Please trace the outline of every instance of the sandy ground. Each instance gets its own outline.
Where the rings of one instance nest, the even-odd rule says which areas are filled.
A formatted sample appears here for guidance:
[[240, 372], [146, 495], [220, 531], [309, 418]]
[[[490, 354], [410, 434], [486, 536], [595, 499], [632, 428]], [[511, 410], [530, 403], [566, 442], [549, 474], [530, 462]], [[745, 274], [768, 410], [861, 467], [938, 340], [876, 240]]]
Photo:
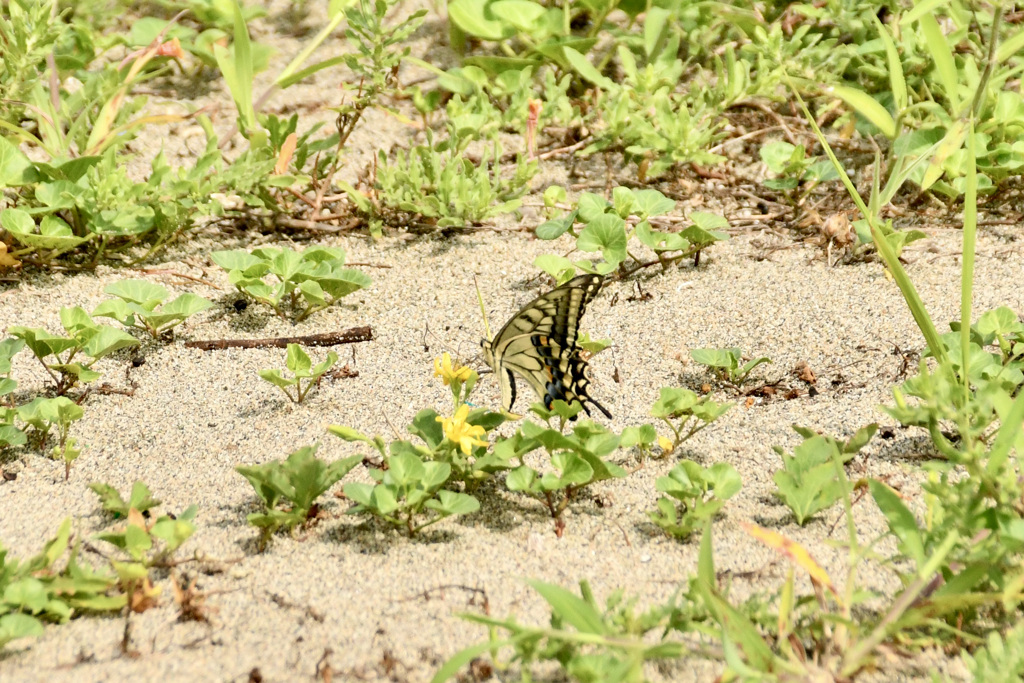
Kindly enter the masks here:
[[[180, 553], [210, 560], [186, 569], [209, 594], [210, 623], [179, 623], [166, 578], [162, 606], [132, 617], [128, 653], [123, 653], [125, 619], [88, 617], [48, 628], [42, 638], [14, 642], [0, 656], [0, 681], [196, 680], [245, 681], [256, 671], [266, 681], [307, 680], [327, 664], [339, 680], [426, 680], [453, 652], [484, 639], [487, 631], [456, 616], [481, 610], [479, 597], [453, 585], [485, 591], [490, 614], [542, 624], [548, 615], [543, 602], [522, 580], [534, 578], [570, 587], [587, 578], [600, 600], [622, 587], [643, 606], [668, 599], [695, 570], [698, 545], [669, 540], [645, 516], [656, 500], [655, 480], [675, 464], [656, 460], [624, 479], [593, 486], [608, 508], [586, 499], [570, 506], [562, 539], [539, 504], [507, 492], [484, 495], [480, 513], [442, 523], [415, 541], [345, 514], [346, 503], [325, 495], [326, 520], [294, 537], [277, 536], [262, 555], [244, 516], [256, 509], [254, 491], [233, 468], [283, 458], [298, 446], [320, 442], [319, 456], [332, 460], [367, 451], [328, 435], [326, 425], [341, 424], [394, 438], [421, 408], [450, 409], [449, 393], [432, 374], [433, 359], [447, 351], [482, 369], [477, 353], [483, 330], [472, 279], [477, 276], [494, 330], [513, 312], [550, 285], [537, 280], [532, 261], [539, 253], [568, 253], [568, 239], [547, 244], [516, 234], [477, 233], [453, 238], [327, 238], [320, 242], [345, 247], [350, 261], [369, 263], [373, 286], [294, 326], [255, 304], [239, 315], [225, 275], [207, 259], [210, 250], [235, 246], [196, 240], [146, 266], [164, 272], [145, 274], [102, 267], [93, 275], [35, 274], [0, 289], [0, 332], [15, 324], [59, 330], [59, 307], [79, 304], [89, 310], [105, 298], [103, 286], [120, 278], [141, 277], [213, 299], [218, 305], [184, 324], [171, 344], [142, 340], [146, 363], [129, 371], [126, 353], [99, 362], [105, 382], [132, 395], [92, 393], [73, 433], [88, 447], [65, 483], [63, 465], [26, 451], [1, 465], [17, 479], [0, 485], [0, 538], [15, 558], [35, 554], [67, 516], [86, 537], [110, 525], [87, 484], [100, 480], [126, 492], [137, 479], [146, 482], [168, 512], [198, 504], [197, 532]], [[807, 545], [838, 583], [845, 568], [843, 554], [830, 543], [840, 511], [833, 508], [802, 529], [772, 497], [772, 472], [781, 465], [771, 446], [795, 447], [794, 423], [846, 437], [868, 422], [895, 423], [878, 409], [900, 378], [904, 351], [918, 351], [923, 344], [893, 282], [876, 262], [829, 268], [820, 249], [795, 244], [783, 233], [784, 248], [763, 259], [765, 234], [743, 233], [705, 253], [700, 266], [645, 271], [628, 282], [610, 282], [589, 310], [583, 327], [595, 337], [611, 337], [615, 346], [593, 359], [591, 393], [614, 413], [613, 430], [644, 423], [661, 386], [701, 387], [710, 376], [688, 360], [690, 348], [735, 346], [775, 361], [755, 371], [752, 384], [781, 379], [801, 395], [749, 402], [718, 387], [715, 396], [739, 405], [685, 445], [681, 455], [705, 464], [728, 462], [740, 471], [744, 485], [713, 529], [718, 570], [739, 573], [732, 582], [738, 595], [781, 586], [789, 566], [742, 531], [742, 521], [769, 526]], [[201, 351], [184, 348], [185, 340], [291, 335], [333, 331], [359, 325], [372, 325], [375, 341], [337, 350], [360, 376], [325, 382], [298, 406], [257, 376], [257, 370], [285, 366], [283, 349]], [[959, 315], [959, 232], [925, 225], [932, 237], [907, 249], [910, 272], [939, 327]], [[849, 467], [851, 476], [883, 477], [914, 504], [920, 495], [921, 434], [896, 427], [889, 439], [876, 438]], [[1020, 246], [992, 232], [980, 236], [975, 311], [1005, 305], [1022, 310]], [[271, 100], [268, 110], [334, 121], [338, 76], [326, 73]], [[176, 164], [203, 148], [197, 127], [186, 124], [132, 143], [142, 154], [137, 175], [149, 173], [145, 160], [163, 146]], [[405, 133], [391, 116], [369, 116], [350, 143], [363, 156]], [[936, 670], [962, 676], [958, 664], [923, 658], [911, 664], [888, 662], [877, 680], [925, 679]], [[43, 391], [48, 378], [24, 351], [13, 367], [22, 397]], [[718, 667], [686, 661], [647, 674], [665, 680], [712, 681]], [[854, 508], [859, 532], [870, 538], [885, 528], [869, 499]], [[421, 33], [425, 57], [443, 65], [448, 54], [428, 42], [440, 30], [433, 15]], [[220, 101], [219, 131], [233, 120], [229, 99], [217, 92], [194, 94], [196, 104]], [[484, 375], [473, 401], [497, 408], [499, 393], [492, 377]], [[891, 592], [899, 584], [891, 573], [868, 571], [861, 573], [867, 586]], [[817, 396], [789, 374], [801, 360], [817, 373]], [[278, 39], [277, 70], [301, 48], [301, 39]], [[274, 23], [255, 22], [254, 39], [271, 40]], [[174, 272], [204, 278], [216, 289], [175, 277]], [[630, 300], [639, 283], [651, 298]], [[635, 454], [621, 452], [623, 465], [636, 466]], [[361, 467], [347, 478], [367, 478]]]
[[[197, 532], [182, 551], [228, 562], [220, 573], [191, 572], [210, 596], [211, 624], [180, 623], [172, 600], [131, 619], [131, 657], [122, 654], [123, 618], [84, 618], [48, 628], [44, 637], [14, 644], [0, 660], [3, 680], [245, 680], [254, 668], [268, 681], [312, 677], [321, 658], [345, 678], [424, 680], [450, 654], [485, 637], [485, 631], [456, 617], [459, 612], [479, 610], [462, 589], [435, 590], [456, 584], [485, 590], [491, 613], [541, 624], [545, 605], [521, 580], [530, 577], [571, 587], [586, 578], [601, 599], [620, 586], [646, 603], [667, 599], [695, 569], [697, 544], [668, 540], [644, 516], [656, 499], [654, 483], [674, 462], [654, 461], [627, 478], [593, 487], [613, 504], [600, 510], [591, 500], [572, 505], [561, 540], [539, 505], [507, 492], [486, 496], [479, 514], [444, 522], [415, 541], [344, 515], [345, 502], [326, 496], [329, 518], [294, 538], [279, 535], [262, 555], [244, 515], [256, 508], [253, 491], [233, 467], [282, 458], [299, 445], [320, 442], [320, 456], [332, 460], [363, 451], [324, 432], [332, 422], [390, 436], [424, 407], [448, 410], [447, 390], [432, 375], [432, 360], [445, 350], [471, 361], [483, 331], [471, 278], [476, 273], [494, 325], [539, 291], [530, 261], [553, 245], [517, 237], [479, 234], [447, 240], [349, 238], [341, 241], [351, 260], [393, 267], [370, 269], [372, 287], [294, 327], [254, 304], [240, 315], [230, 307], [235, 296], [217, 267], [205, 273], [220, 289], [189, 285], [167, 274], [148, 279], [215, 299], [219, 306], [186, 322], [172, 344], [144, 344], [146, 364], [130, 372], [134, 395], [91, 395], [75, 432], [88, 447], [65, 484], [62, 464], [31, 453], [3, 466], [19, 476], [0, 487], [0, 537], [13, 556], [33, 555], [67, 515], [86, 536], [108, 524], [87, 484], [102, 480], [125, 492], [135, 480], [145, 481], [171, 512], [198, 504]], [[922, 343], [895, 287], [876, 263], [828, 268], [818, 249], [794, 247], [759, 261], [747, 235], [709, 251], [699, 268], [685, 267], [640, 278], [651, 300], [628, 301], [635, 283], [609, 282], [586, 316], [585, 329], [616, 344], [592, 362], [593, 393], [614, 413], [613, 429], [643, 423], [661, 385], [699, 387], [709, 376], [686, 360], [689, 348], [735, 346], [774, 360], [754, 377], [777, 379], [803, 360], [818, 374], [818, 395], [741, 404], [685, 445], [684, 455], [702, 463], [729, 462], [741, 472], [744, 486], [713, 529], [719, 569], [753, 573], [735, 581], [737, 590], [767, 589], [782, 582], [787, 565], [742, 532], [744, 520], [774, 527], [808, 547], [838, 581], [844, 556], [827, 543], [839, 508], [800, 529], [771, 497], [775, 444], [791, 448], [798, 442], [792, 422], [844, 436], [870, 421], [893, 424], [880, 410], [903, 361], [893, 348], [918, 349]], [[325, 383], [301, 405], [293, 405], [256, 374], [262, 368], [283, 367], [283, 350], [199, 351], [182, 347], [183, 340], [323, 332], [371, 324], [375, 341], [339, 350], [360, 376]], [[96, 306], [108, 282], [131, 274], [102, 269], [95, 275], [37, 277], [0, 292], [0, 330], [16, 324], [59, 329], [57, 310], [67, 305]], [[945, 232], [909, 254], [911, 274], [936, 321], [954, 318], [958, 299], [955, 233]], [[920, 434], [898, 428], [890, 440], [876, 439], [850, 466], [852, 474], [884, 477], [913, 501], [919, 492]], [[979, 245], [977, 311], [1004, 304], [1021, 309], [1020, 260], [1002, 255], [1007, 244], [983, 236]], [[26, 352], [16, 358], [14, 374], [28, 392], [42, 389], [45, 378]], [[715, 669], [687, 664], [651, 676], [680, 680], [711, 680]], [[872, 536], [884, 527], [867, 499], [856, 506], [858, 530]], [[125, 356], [100, 361], [107, 382], [125, 389]], [[474, 400], [495, 407], [499, 395], [492, 377], [485, 376]], [[895, 577], [867, 572], [867, 585], [892, 590]], [[189, 265], [170, 261], [159, 267], [199, 276]]]

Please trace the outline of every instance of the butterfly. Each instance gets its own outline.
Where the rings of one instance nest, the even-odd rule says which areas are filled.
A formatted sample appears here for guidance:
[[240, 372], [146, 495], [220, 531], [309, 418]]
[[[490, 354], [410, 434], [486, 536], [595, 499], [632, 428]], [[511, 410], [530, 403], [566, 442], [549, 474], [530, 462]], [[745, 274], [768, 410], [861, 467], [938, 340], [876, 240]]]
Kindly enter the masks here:
[[588, 402], [596, 407], [610, 420], [613, 416], [599, 403], [588, 395], [589, 380], [586, 376], [587, 362], [581, 356], [577, 341], [580, 321], [588, 305], [596, 296], [604, 283], [600, 275], [586, 274], [575, 278], [533, 300], [512, 317], [491, 341], [481, 340], [484, 357], [498, 379], [501, 391], [503, 410], [510, 412], [516, 398], [516, 385], [513, 373], [520, 375], [534, 390], [549, 410], [554, 400], [572, 401], [578, 400], [589, 416]]

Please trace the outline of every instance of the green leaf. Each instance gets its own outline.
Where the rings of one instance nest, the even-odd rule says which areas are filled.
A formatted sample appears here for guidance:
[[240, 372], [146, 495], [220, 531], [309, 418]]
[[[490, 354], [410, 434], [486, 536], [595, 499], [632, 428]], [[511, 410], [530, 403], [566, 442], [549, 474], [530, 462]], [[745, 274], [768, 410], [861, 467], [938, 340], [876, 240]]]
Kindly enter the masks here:
[[886, 50], [890, 86], [897, 114], [904, 111], [908, 105], [908, 95], [906, 82], [898, 50], [889, 31], [876, 16], [872, 14], [872, 19]]
[[608, 91], [616, 92], [618, 89], [615, 83], [608, 78], [604, 76], [588, 61], [587, 57], [571, 47], [563, 47], [564, 56], [573, 69], [581, 76], [585, 79], [598, 86], [602, 89]]
[[124, 348], [139, 346], [139, 341], [125, 332], [109, 326], [101, 325], [97, 333], [90, 338], [83, 348], [87, 356], [98, 359]]
[[652, 406], [651, 415], [657, 418], [663, 418], [673, 416], [678, 417], [690, 411], [698, 402], [698, 397], [693, 391], [681, 388], [661, 387], [659, 394], [659, 400]]
[[575, 267], [569, 259], [559, 256], [551, 254], [543, 254], [538, 256], [534, 260], [533, 265], [543, 271], [554, 277], [559, 284], [563, 284], [574, 277], [576, 273]]
[[635, 227], [634, 235], [645, 245], [656, 252], [673, 251], [686, 251], [690, 246], [689, 242], [678, 233], [655, 231], [645, 219]]
[[694, 211], [690, 213], [689, 218], [697, 227], [712, 234], [719, 240], [728, 239], [728, 235], [724, 233], [720, 233], [714, 232], [729, 227], [729, 221], [720, 215], [699, 211]]
[[30, 185], [40, 180], [39, 175], [34, 168], [29, 158], [12, 142], [5, 136], [0, 136], [0, 187], [20, 187]]
[[652, 189], [642, 189], [633, 191], [634, 204], [634, 212], [642, 218], [667, 214], [675, 209], [675, 201], [665, 196], [659, 191]]
[[485, 40], [498, 41], [508, 39], [516, 33], [513, 26], [501, 20], [492, 13], [487, 3], [476, 0], [453, 0], [448, 5], [447, 9], [449, 20], [460, 29], [466, 33]]
[[360, 505], [371, 507], [372, 496], [374, 488], [371, 484], [351, 482], [343, 485], [343, 491], [346, 497]]
[[892, 141], [896, 136], [896, 128], [895, 121], [887, 110], [869, 94], [855, 88], [839, 85], [834, 85], [827, 89], [833, 94], [841, 99], [859, 115], [868, 121]]
[[524, 464], [508, 473], [506, 479], [506, 486], [511, 491], [521, 491], [528, 492], [532, 490], [535, 482], [539, 476], [537, 471]]
[[309, 376], [312, 363], [309, 357], [299, 344], [290, 343], [287, 345], [286, 358], [286, 367], [298, 377], [304, 378]]
[[610, 205], [602, 196], [589, 192], [584, 192], [580, 196], [577, 202], [578, 219], [586, 224], [602, 216]]
[[563, 217], [549, 220], [537, 226], [535, 233], [539, 239], [550, 240], [556, 239], [571, 229], [575, 221], [577, 213], [575, 211]]
[[204, 298], [189, 292], [186, 292], [163, 306], [160, 312], [165, 315], [174, 316], [181, 319], [187, 318], [195, 314], [208, 309], [214, 306], [212, 302]]
[[880, 510], [886, 518], [890, 531], [900, 542], [900, 550], [914, 562], [918, 568], [922, 567], [927, 559], [923, 542], [918, 525], [913, 515], [900, 499], [899, 495], [893, 490], [884, 484], [874, 479], [869, 479], [868, 484], [871, 494]]
[[215, 251], [210, 254], [211, 259], [218, 265], [226, 270], [238, 270], [247, 277], [260, 277], [269, 271], [269, 264], [266, 260], [253, 255], [243, 250], [224, 250], [222, 251]]
[[477, 511], [480, 506], [479, 501], [471, 495], [444, 490], [439, 490], [436, 499], [429, 500], [425, 503], [425, 507], [432, 509], [446, 516], [453, 515], [462, 515], [471, 513]]
[[603, 635], [607, 634], [607, 629], [599, 612], [586, 601], [561, 587], [535, 580], [527, 580], [527, 583], [539, 593], [551, 607], [553, 614], [574, 627], [581, 633], [597, 635]]
[[600, 251], [606, 262], [616, 266], [626, 259], [626, 244], [625, 223], [623, 219], [615, 215], [609, 214], [603, 214], [584, 226], [577, 241], [577, 246], [580, 250], [589, 252]]
[[953, 57], [952, 51], [934, 15], [927, 13], [920, 16], [918, 20], [925, 38], [925, 44], [930, 52], [935, 69], [946, 96], [950, 103], [950, 111], [954, 116], [959, 115], [960, 103], [958, 84], [959, 80]]
[[657, 438], [657, 433], [654, 426], [649, 424], [645, 424], [639, 427], [628, 427], [622, 431], [620, 445], [623, 448], [629, 448], [638, 445], [651, 445]]
[[44, 633], [42, 623], [35, 617], [19, 613], [0, 615], [0, 648], [18, 638], [40, 636]]
[[740, 348], [731, 348], [729, 349], [694, 349], [690, 351], [691, 358], [697, 363], [714, 368], [722, 368], [731, 371], [737, 369], [741, 352]]
[[546, 10], [543, 6], [528, 0], [496, 0], [488, 5], [488, 9], [498, 19], [520, 31], [528, 33], [534, 30], [540, 18], [544, 16]]
[[335, 299], [341, 298], [361, 289], [368, 287], [372, 284], [371, 278], [362, 272], [352, 269], [336, 269], [326, 275], [318, 276], [316, 281], [325, 292]]
[[299, 383], [299, 378], [284, 378], [281, 374], [280, 370], [276, 369], [258, 370], [259, 377], [283, 389], [286, 389]]
[[137, 303], [150, 310], [167, 298], [168, 292], [166, 288], [160, 285], [141, 280], [122, 280], [111, 284], [104, 288], [105, 293], [118, 297], [126, 301]]

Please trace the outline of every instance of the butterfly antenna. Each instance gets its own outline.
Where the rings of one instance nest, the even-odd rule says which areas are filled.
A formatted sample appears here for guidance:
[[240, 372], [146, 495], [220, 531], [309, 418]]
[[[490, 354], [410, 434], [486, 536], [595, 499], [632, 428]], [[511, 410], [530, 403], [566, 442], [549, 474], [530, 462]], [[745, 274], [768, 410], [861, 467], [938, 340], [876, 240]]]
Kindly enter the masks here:
[[488, 341], [492, 341], [492, 338], [487, 319], [485, 307], [475, 274], [474, 276], [474, 282], [479, 303], [485, 327], [485, 331]]

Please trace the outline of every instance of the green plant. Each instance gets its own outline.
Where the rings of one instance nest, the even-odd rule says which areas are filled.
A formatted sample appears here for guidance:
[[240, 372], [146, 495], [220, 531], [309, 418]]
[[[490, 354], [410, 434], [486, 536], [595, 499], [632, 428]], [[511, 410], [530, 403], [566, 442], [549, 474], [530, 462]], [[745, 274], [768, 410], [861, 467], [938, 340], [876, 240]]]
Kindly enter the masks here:
[[125, 280], [109, 284], [103, 291], [118, 298], [102, 302], [92, 312], [93, 317], [111, 317], [126, 326], [145, 330], [155, 338], [167, 333], [189, 317], [212, 306], [211, 302], [194, 294], [187, 292], [166, 303], [168, 292], [165, 287], [141, 280]]
[[843, 483], [837, 475], [835, 462], [845, 463], [852, 459], [877, 431], [878, 425], [873, 423], [858, 430], [848, 441], [841, 443], [831, 436], [821, 435], [811, 430], [794, 425], [793, 429], [804, 439], [791, 454], [786, 454], [783, 448], [776, 446], [772, 449], [782, 457], [783, 469], [776, 471], [773, 477], [777, 487], [776, 496], [782, 500], [793, 513], [797, 523], [803, 525], [819, 512], [830, 507], [843, 496]]
[[[983, 342], [1015, 334], [1005, 312], [986, 318], [985, 326], [971, 324], [979, 189], [977, 117], [999, 57], [993, 34], [987, 51], [989, 59], [980, 78], [965, 78], [954, 69], [955, 56], [932, 15], [916, 12], [913, 19], [920, 21], [950, 111], [956, 114], [955, 126], [963, 131], [935, 143], [933, 152], [913, 160], [897, 158], [883, 193], [876, 175], [869, 203], [863, 200], [805, 107], [804, 114], [866, 222], [878, 254], [891, 274], [921, 332], [932, 360], [920, 363], [919, 374], [894, 391], [895, 405], [887, 409], [896, 419], [925, 427], [943, 461], [929, 463], [929, 475], [924, 485], [929, 516], [922, 528], [904, 514], [891, 514], [890, 525], [902, 542], [942, 551], [939, 567], [946, 578], [971, 570], [956, 588], [963, 591], [965, 586], [982, 595], [1013, 589], [1005, 577], [1015, 575], [1015, 559], [1024, 545], [1018, 530], [1022, 524], [1020, 463], [1010, 452], [1021, 450], [1024, 398], [1019, 392], [1020, 370], [1001, 344], [995, 354], [983, 349]], [[923, 159], [929, 161], [926, 177], [937, 178], [936, 165], [952, 154], [963, 155], [963, 212], [960, 325], [952, 335], [940, 335], [913, 283], [900, 261], [879, 214], [881, 208]], [[960, 616], [967, 626], [974, 625], [983, 613], [980, 609]], [[992, 16], [993, 33], [1000, 22], [1001, 9]]]
[[81, 449], [76, 447], [76, 440], [68, 436], [71, 424], [84, 416], [84, 411], [78, 404], [63, 396], [51, 398], [38, 397], [29, 402], [18, 407], [14, 412], [17, 418], [34, 429], [35, 436], [41, 448], [45, 445], [51, 428], [57, 427], [57, 443], [51, 451], [51, 458], [64, 460], [65, 465], [65, 481], [69, 478], [71, 464], [80, 456]]
[[134, 509], [143, 514], [160, 505], [161, 501], [154, 499], [148, 487], [142, 481], [136, 481], [133, 485], [129, 498], [126, 502], [114, 487], [107, 484], [96, 482], [89, 485], [90, 489], [99, 496], [102, 509], [106, 512], [113, 514], [117, 518], [127, 518], [130, 510]]
[[[97, 324], [84, 309], [78, 306], [60, 309], [61, 322], [68, 336], [53, 335], [44, 329], [13, 326], [8, 329], [8, 333], [24, 342], [44, 367], [54, 383], [58, 394], [63, 394], [80, 382], [86, 383], [94, 381], [102, 375], [91, 368], [98, 360], [118, 350], [139, 345], [138, 341], [126, 333], [110, 326]], [[91, 359], [84, 362], [74, 362], [79, 353]], [[55, 360], [47, 362], [51, 356]]]
[[117, 530], [99, 534], [97, 538], [114, 546], [123, 552], [128, 560], [111, 562], [123, 587], [128, 587], [129, 600], [154, 598], [157, 592], [153, 590], [149, 570], [153, 567], [167, 567], [174, 553], [196, 532], [193, 521], [197, 513], [197, 507], [193, 505], [176, 515], [165, 514], [150, 522], [139, 510], [132, 508], [127, 511], [124, 526]]
[[262, 551], [271, 535], [280, 529], [293, 530], [297, 525], [309, 523], [316, 519], [320, 509], [315, 501], [362, 460], [362, 456], [354, 456], [328, 464], [315, 456], [317, 446], [307, 446], [294, 451], [284, 460], [273, 461], [260, 465], [235, 467], [236, 471], [250, 482], [262, 502], [265, 511], [247, 514], [247, 521], [261, 531], [259, 544]]
[[[582, 406], [576, 401], [571, 406], [560, 400], [555, 400], [550, 411], [540, 403], [533, 404], [529, 410], [547, 423], [547, 427], [525, 419], [511, 438], [499, 440], [494, 447], [495, 454], [510, 462], [515, 457], [521, 464], [507, 473], [506, 484], [509, 490], [523, 493], [543, 503], [556, 523], [556, 531], [560, 536], [563, 524], [561, 516], [568, 505], [582, 490], [593, 483], [609, 479], [625, 477], [628, 473], [621, 466], [604, 459], [618, 448], [621, 437], [593, 421], [585, 420], [575, 423], [571, 433], [564, 433], [564, 426], [581, 412]], [[552, 470], [540, 471], [523, 461], [526, 454], [541, 447], [547, 453]], [[552, 428], [551, 419], [559, 418], [559, 429]]]
[[25, 340], [11, 337], [0, 341], [0, 449], [26, 444], [27, 438], [23, 431], [15, 425], [16, 410], [13, 394], [18, 382], [10, 377], [11, 369], [11, 360], [25, 345]]
[[[783, 141], [772, 141], [762, 146], [759, 151], [760, 158], [776, 177], [764, 180], [763, 185], [770, 189], [780, 191], [793, 206], [800, 206], [819, 183], [837, 179], [838, 175], [828, 159], [819, 159], [807, 158], [803, 146]], [[800, 193], [794, 193], [800, 187]]]
[[[55, 537], [47, 542], [39, 554], [22, 562], [8, 556], [6, 549], [0, 543], [0, 649], [14, 638], [42, 635], [42, 622], [64, 623], [81, 612], [117, 612], [127, 604], [123, 595], [108, 595], [108, 591], [116, 588], [117, 580], [112, 576], [94, 571], [78, 561], [79, 549], [78, 543], [71, 545], [71, 518], [63, 520]], [[71, 548], [66, 565], [57, 569], [56, 564]]]
[[[285, 248], [265, 247], [258, 248], [249, 253], [242, 250], [215, 251], [210, 255], [214, 262], [228, 271], [229, 281], [241, 292], [264, 304], [271, 306], [279, 316], [286, 317], [286, 308], [293, 310], [296, 320], [303, 320], [311, 314], [370, 284], [370, 278], [357, 270], [344, 268], [345, 254], [341, 248], [311, 246], [300, 252]], [[263, 278], [272, 274], [278, 282], [269, 285]]]
[[[265, 380], [280, 388], [290, 400], [300, 404], [312, 387], [318, 384], [320, 379], [336, 362], [338, 357], [336, 352], [331, 351], [325, 360], [313, 366], [311, 360], [299, 344], [287, 344], [286, 363], [287, 369], [293, 373], [294, 377], [290, 379], [284, 378], [279, 369], [259, 370], [259, 376]], [[287, 391], [291, 387], [296, 387], [294, 396]], [[305, 386], [301, 383], [307, 379]]]
[[448, 463], [426, 461], [413, 452], [399, 452], [386, 457], [386, 469], [370, 469], [369, 473], [377, 483], [371, 484], [351, 482], [344, 485], [344, 494], [356, 504], [348, 512], [352, 514], [369, 513], [405, 530], [411, 536], [450, 516], [469, 514], [479, 509], [479, 501], [469, 494], [454, 492], [442, 488], [448, 480], [452, 469]]
[[[562, 217], [548, 220], [537, 227], [536, 234], [541, 239], [554, 240], [567, 232], [576, 239], [576, 249], [588, 252], [600, 252], [603, 262], [594, 262], [588, 259], [574, 262], [564, 257], [548, 254], [537, 257], [533, 264], [550, 275], [560, 284], [572, 279], [578, 269], [584, 272], [606, 274], [618, 269], [624, 276], [651, 265], [660, 265], [664, 268], [686, 257], [698, 257], [700, 251], [728, 236], [718, 230], [729, 225], [722, 217], [702, 212], [693, 212], [689, 218], [694, 224], [680, 232], [658, 231], [651, 224], [657, 224], [655, 216], [666, 214], [674, 208], [675, 202], [654, 189], [633, 190], [621, 186], [613, 189], [611, 202], [596, 194], [585, 192], [580, 195], [575, 209]], [[633, 237], [656, 254], [654, 261], [645, 261], [630, 245]], [[577, 232], [576, 223], [582, 223], [584, 227]], [[627, 257], [632, 264], [626, 267]]]
[[471, 409], [468, 400], [478, 380], [476, 371], [452, 361], [449, 353], [444, 353], [434, 364], [434, 375], [450, 388], [453, 400], [453, 412], [451, 417], [443, 417], [431, 408], [418, 411], [407, 431], [419, 439], [422, 444], [407, 440], [395, 440], [389, 443], [379, 436], [370, 437], [352, 428], [336, 425], [330, 426], [327, 430], [346, 441], [366, 443], [374, 448], [382, 459], [401, 453], [410, 453], [423, 460], [442, 462], [450, 466], [450, 476], [471, 491], [497, 472], [511, 469], [511, 463], [496, 452], [489, 452], [486, 436], [506, 420], [504, 415], [481, 408]]
[[680, 444], [708, 426], [727, 412], [734, 405], [730, 403], [719, 403], [707, 397], [699, 397], [688, 389], [664, 387], [660, 389], [659, 398], [652, 407], [651, 412], [652, 416], [663, 421], [670, 428], [674, 438], [668, 443], [661, 442], [664, 457], [672, 453]]
[[982, 681], [994, 683], [1016, 683], [1024, 674], [1024, 622], [1019, 622], [1003, 636], [994, 631], [989, 634], [984, 645], [972, 654], [964, 653], [963, 660], [974, 681]]
[[[519, 664], [522, 680], [531, 680], [531, 667], [541, 663], [557, 664], [570, 680], [591, 681], [644, 681], [644, 663], [678, 658], [688, 652], [684, 642], [668, 639], [664, 636], [681, 615], [674, 605], [656, 606], [641, 614], [635, 613], [635, 601], [624, 599], [620, 590], [608, 597], [606, 606], [602, 611], [586, 581], [580, 581], [580, 596], [559, 586], [528, 579], [528, 584], [547, 602], [551, 612], [550, 627], [522, 625], [514, 618], [498, 619], [485, 615], [463, 614], [461, 618], [487, 626], [491, 635], [487, 641], [467, 648], [453, 655], [432, 678], [433, 683], [441, 683], [456, 677], [460, 669], [487, 652], [502, 671], [514, 662]], [[509, 663], [498, 661], [499, 650], [510, 646], [514, 653]], [[499, 628], [508, 635], [499, 639], [496, 634]]]
[[382, 150], [379, 155], [374, 196], [369, 198], [350, 186], [342, 185], [360, 212], [367, 215], [372, 233], [379, 235], [381, 224], [406, 225], [411, 218], [429, 229], [477, 225], [496, 216], [514, 211], [521, 203], [520, 198], [528, 189], [528, 182], [537, 170], [537, 162], [528, 162], [521, 154], [511, 177], [503, 177], [500, 161], [502, 152], [500, 143], [491, 143], [478, 163], [467, 157], [466, 147], [470, 141], [467, 132], [452, 123], [446, 140], [435, 143], [432, 131], [427, 131], [427, 145], [417, 145], [407, 152], [397, 151], [394, 160], [389, 160]]
[[712, 369], [719, 378], [734, 385], [740, 385], [745, 381], [751, 371], [759, 365], [773, 362], [767, 357], [759, 357], [741, 365], [743, 358], [741, 350], [737, 347], [727, 349], [692, 349], [690, 355], [693, 360]]
[[657, 491], [667, 494], [656, 501], [656, 510], [647, 513], [651, 520], [670, 535], [685, 540], [698, 528], [702, 528], [719, 513], [725, 502], [739, 491], [742, 484], [740, 476], [732, 466], [726, 463], [717, 463], [707, 468], [688, 460], [683, 460], [670, 471], [668, 476], [658, 478], [656, 482]]

